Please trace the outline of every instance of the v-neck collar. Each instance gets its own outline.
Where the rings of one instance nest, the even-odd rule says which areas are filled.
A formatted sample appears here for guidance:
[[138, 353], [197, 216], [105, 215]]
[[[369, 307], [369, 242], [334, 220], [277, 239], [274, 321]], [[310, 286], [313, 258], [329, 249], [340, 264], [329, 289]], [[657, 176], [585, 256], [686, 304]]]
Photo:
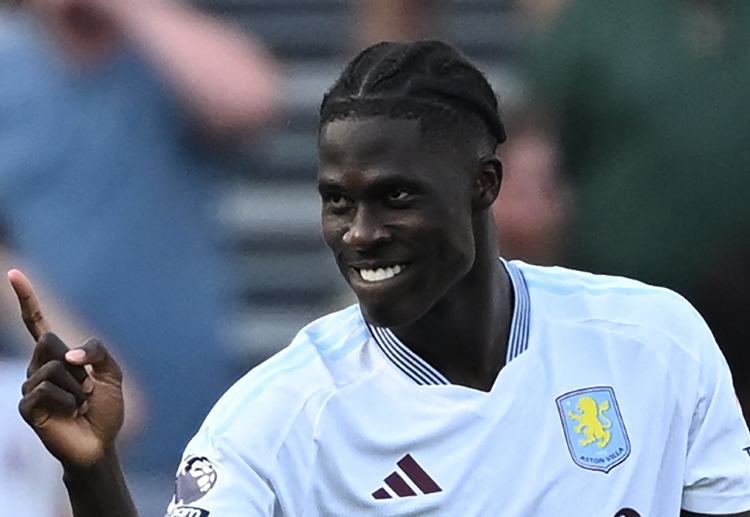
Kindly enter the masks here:
[[[374, 340], [387, 360], [398, 370], [418, 385], [451, 385], [446, 377], [403, 344], [393, 332], [387, 328], [374, 326], [368, 323], [367, 325]], [[520, 269], [513, 263], [500, 259], [509, 274], [515, 299], [506, 358], [506, 365], [527, 350], [529, 337], [530, 311], [530, 298], [527, 285]]]

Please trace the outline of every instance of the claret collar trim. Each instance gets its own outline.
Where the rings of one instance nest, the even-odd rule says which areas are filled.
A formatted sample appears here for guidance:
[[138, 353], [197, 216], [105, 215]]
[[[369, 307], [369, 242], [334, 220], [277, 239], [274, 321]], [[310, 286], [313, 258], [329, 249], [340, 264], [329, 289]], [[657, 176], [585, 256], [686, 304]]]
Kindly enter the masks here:
[[[449, 385], [450, 383], [444, 376], [401, 342], [390, 329], [367, 324], [369, 329], [375, 341], [386, 358], [401, 372], [417, 384], [422, 385]], [[514, 264], [501, 259], [509, 274], [515, 297], [515, 304], [511, 324], [511, 328], [506, 359], [506, 365], [520, 355], [528, 348], [530, 313], [530, 298], [527, 285], [520, 269]]]

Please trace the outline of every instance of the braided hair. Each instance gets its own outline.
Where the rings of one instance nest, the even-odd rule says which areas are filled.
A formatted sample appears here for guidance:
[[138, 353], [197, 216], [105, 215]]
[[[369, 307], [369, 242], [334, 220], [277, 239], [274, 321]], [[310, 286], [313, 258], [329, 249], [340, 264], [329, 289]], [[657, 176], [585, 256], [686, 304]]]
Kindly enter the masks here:
[[507, 138], [499, 116], [497, 98], [485, 76], [455, 49], [441, 41], [418, 41], [409, 43], [383, 42], [365, 49], [348, 64], [339, 78], [325, 95], [320, 108], [320, 127], [331, 121], [352, 116], [379, 116], [419, 120], [424, 131], [433, 131], [443, 135], [469, 135], [486, 140], [492, 151]]

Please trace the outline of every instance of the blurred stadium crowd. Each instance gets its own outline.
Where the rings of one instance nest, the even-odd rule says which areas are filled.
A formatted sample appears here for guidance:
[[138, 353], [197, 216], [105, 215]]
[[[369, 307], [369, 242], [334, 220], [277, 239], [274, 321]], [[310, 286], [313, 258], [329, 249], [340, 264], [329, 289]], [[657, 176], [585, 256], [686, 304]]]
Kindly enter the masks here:
[[[498, 93], [510, 140], [498, 150], [504, 164], [504, 186], [495, 208], [503, 256], [630, 277], [674, 289], [689, 299], [707, 319], [733, 370], [738, 398], [750, 413], [750, 314], [750, 61], [750, 4], [742, 0], [247, 0], [198, 0], [192, 6], [163, 8], [157, 0], [119, 0], [117, 12], [108, 12], [105, 0], [25, 0], [0, 2], [0, 218], [3, 228], [1, 266], [26, 268], [41, 286], [62, 335], [73, 341], [91, 332], [104, 337], [124, 360], [138, 401], [129, 411], [130, 438], [124, 445], [128, 474], [143, 515], [155, 515], [165, 507], [180, 453], [213, 402], [238, 376], [288, 343], [299, 328], [316, 317], [352, 301], [319, 235], [319, 202], [315, 191], [317, 110], [322, 95], [354, 51], [380, 40], [435, 38], [449, 40], [486, 70]], [[15, 413], [26, 339], [15, 320], [8, 286], [0, 291], [0, 474], [19, 483], [0, 488], [0, 507], [17, 516], [60, 517], [67, 514], [55, 484], [57, 469], [18, 452], [36, 440]], [[30, 497], [28, 489], [51, 475], [49, 498]]]

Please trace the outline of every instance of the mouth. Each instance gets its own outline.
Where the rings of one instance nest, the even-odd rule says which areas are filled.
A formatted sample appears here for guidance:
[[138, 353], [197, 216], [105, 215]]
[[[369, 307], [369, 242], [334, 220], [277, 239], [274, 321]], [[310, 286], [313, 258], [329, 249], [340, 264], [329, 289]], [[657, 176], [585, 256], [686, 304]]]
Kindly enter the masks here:
[[372, 269], [368, 268], [359, 268], [355, 267], [353, 268], [359, 275], [361, 279], [368, 283], [373, 283], [385, 281], [393, 278], [404, 272], [407, 268], [407, 264], [397, 264], [392, 266]]

